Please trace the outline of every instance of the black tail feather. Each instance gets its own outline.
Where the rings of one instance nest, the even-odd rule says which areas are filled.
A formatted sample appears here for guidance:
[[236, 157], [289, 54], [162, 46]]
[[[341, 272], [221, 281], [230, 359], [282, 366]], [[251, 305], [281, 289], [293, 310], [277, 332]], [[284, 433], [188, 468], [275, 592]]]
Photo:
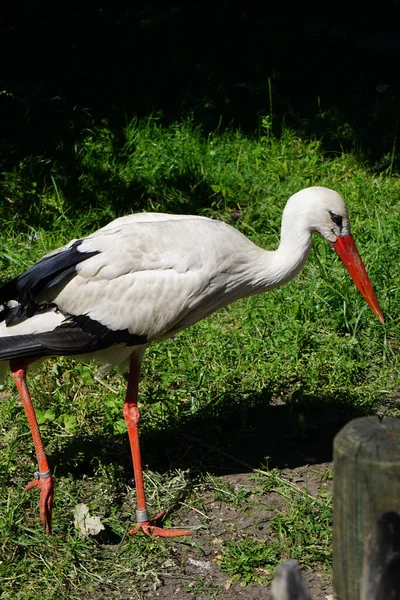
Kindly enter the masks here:
[[100, 349], [98, 338], [85, 332], [79, 328], [71, 328], [57, 327], [53, 331], [42, 333], [0, 337], [0, 360], [10, 360], [20, 358], [37, 358], [49, 356], [64, 356], [81, 354], [95, 351]]

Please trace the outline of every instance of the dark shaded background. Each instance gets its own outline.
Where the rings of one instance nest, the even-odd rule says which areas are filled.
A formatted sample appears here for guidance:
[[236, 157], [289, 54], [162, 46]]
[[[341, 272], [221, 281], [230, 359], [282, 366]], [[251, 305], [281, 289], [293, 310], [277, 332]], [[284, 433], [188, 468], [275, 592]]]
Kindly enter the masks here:
[[273, 114], [275, 132], [279, 133], [284, 122], [302, 134], [322, 138], [328, 150], [360, 148], [375, 169], [386, 169], [394, 153], [397, 165], [396, 142], [399, 119], [400, 61], [399, 11], [397, 2], [381, 3], [373, 8], [335, 5], [336, 16], [297, 16], [290, 5], [282, 5], [280, 14], [272, 14], [272, 5], [228, 2], [176, 4], [114, 1], [96, 6], [83, 2], [16, 2], [0, 11], [0, 31], [2, 47], [0, 97], [0, 155], [3, 171], [28, 154], [63, 157], [87, 123], [106, 118], [116, 127], [133, 116], [161, 112], [166, 122], [192, 113], [205, 130], [233, 125], [251, 133], [256, 132], [262, 115]]

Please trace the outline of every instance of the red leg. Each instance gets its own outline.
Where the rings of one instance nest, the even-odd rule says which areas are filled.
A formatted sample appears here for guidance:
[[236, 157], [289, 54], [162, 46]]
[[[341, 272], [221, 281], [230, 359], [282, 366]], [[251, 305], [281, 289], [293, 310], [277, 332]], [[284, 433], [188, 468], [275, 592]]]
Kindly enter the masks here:
[[129, 533], [132, 535], [138, 532], [142, 531], [147, 535], [153, 537], [159, 536], [164, 537], [175, 537], [193, 534], [193, 530], [165, 529], [157, 525], [165, 513], [161, 513], [151, 520], [149, 520], [144, 489], [142, 466], [139, 439], [139, 429], [140, 413], [137, 405], [139, 377], [142, 355], [133, 354], [131, 358], [126, 398], [123, 411], [124, 418], [127, 426], [131, 449], [134, 472], [137, 501], [137, 524]]
[[41, 521], [45, 529], [51, 534], [52, 511], [54, 491], [54, 484], [41, 437], [34, 409], [26, 382], [26, 373], [28, 366], [36, 359], [27, 359], [25, 360], [14, 360], [10, 361], [10, 368], [23, 405], [31, 432], [36, 454], [39, 469], [35, 474], [35, 479], [26, 486], [25, 491], [38, 486], [40, 490], [40, 497], [39, 504]]

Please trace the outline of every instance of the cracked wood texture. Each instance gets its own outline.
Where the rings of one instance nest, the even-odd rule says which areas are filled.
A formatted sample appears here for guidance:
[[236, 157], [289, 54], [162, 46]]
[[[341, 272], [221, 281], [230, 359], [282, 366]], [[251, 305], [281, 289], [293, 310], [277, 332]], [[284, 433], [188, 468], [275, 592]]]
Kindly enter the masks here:
[[[334, 464], [333, 561], [335, 597], [339, 600], [360, 600], [360, 589], [367, 587], [365, 577], [372, 581], [375, 577], [375, 589], [379, 588], [379, 583], [387, 556], [382, 556], [382, 568], [374, 568], [372, 572], [364, 567], [363, 574], [363, 556], [365, 547], [367, 564], [371, 540], [375, 534], [377, 523], [384, 513], [400, 512], [400, 419], [391, 418], [365, 417], [351, 421], [336, 436], [334, 442]], [[362, 577], [364, 585], [360, 586]]]

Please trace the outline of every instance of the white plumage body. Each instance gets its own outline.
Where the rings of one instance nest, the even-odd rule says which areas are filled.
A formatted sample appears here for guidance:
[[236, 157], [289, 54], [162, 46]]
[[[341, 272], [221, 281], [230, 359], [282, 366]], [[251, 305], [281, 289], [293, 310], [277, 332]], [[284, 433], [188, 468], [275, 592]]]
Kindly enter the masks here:
[[253, 290], [254, 283], [246, 271], [246, 265], [259, 257], [262, 251], [236, 230], [223, 223], [199, 217], [181, 217], [149, 213], [124, 217], [115, 221], [84, 241], [81, 247], [82, 251], [101, 250], [99, 254], [77, 265], [77, 275], [52, 299], [62, 311], [74, 314], [78, 310], [87, 314], [113, 330], [126, 329], [138, 335], [146, 335], [149, 342], [163, 339], [201, 319], [220, 307]]

